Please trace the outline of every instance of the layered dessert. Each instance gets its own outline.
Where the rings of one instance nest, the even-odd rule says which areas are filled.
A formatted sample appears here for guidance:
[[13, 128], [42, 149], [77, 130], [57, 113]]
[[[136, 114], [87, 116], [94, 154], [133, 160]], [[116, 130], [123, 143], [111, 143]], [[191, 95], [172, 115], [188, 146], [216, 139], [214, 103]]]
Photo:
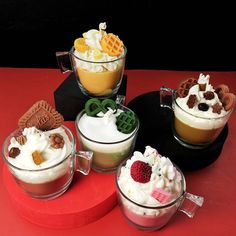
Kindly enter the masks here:
[[224, 127], [236, 103], [236, 98], [234, 94], [229, 91], [229, 87], [224, 84], [219, 85], [215, 87], [210, 84], [210, 76], [206, 75], [200, 74], [198, 79], [191, 78], [182, 82], [177, 90], [177, 97], [174, 104], [175, 126], [175, 130], [177, 134], [184, 142], [195, 145], [203, 145], [211, 143], [215, 140]]
[[182, 201], [182, 197], [185, 190], [185, 182], [182, 174], [172, 163], [169, 158], [160, 155], [157, 150], [149, 146], [147, 146], [144, 153], [136, 151], [134, 152], [132, 157], [125, 162], [120, 168], [117, 173], [116, 179], [119, 202], [123, 213], [128, 220], [137, 227], [141, 229], [147, 229], [152, 230], [159, 229], [167, 223], [176, 211]]
[[32, 106], [19, 120], [19, 128], [10, 135], [5, 142], [3, 152], [10, 171], [21, 188], [31, 196], [38, 198], [48, 198], [53, 197], [66, 190], [72, 180], [73, 174], [73, 155], [71, 155], [74, 151], [73, 135], [71, 133], [66, 127], [62, 125], [63, 117], [56, 111], [45, 101], [39, 101]]
[[128, 157], [132, 153], [134, 146], [139, 126], [138, 118], [136, 116], [131, 110], [123, 106], [116, 104], [112, 99], [106, 99], [101, 101], [96, 98], [92, 98], [87, 101], [85, 105], [85, 109], [76, 117], [76, 127], [81, 146], [82, 146], [83, 150], [90, 150], [94, 153], [92, 166], [94, 170], [105, 172], [115, 170], [122, 160]]
[[99, 30], [92, 29], [82, 34], [82, 37], [77, 38], [74, 42], [73, 61], [74, 70], [78, 76], [79, 85], [82, 91], [88, 94], [95, 96], [105, 96], [116, 93], [121, 83], [125, 63], [126, 49], [122, 41], [118, 36], [112, 33], [106, 33], [106, 23], [99, 23]]

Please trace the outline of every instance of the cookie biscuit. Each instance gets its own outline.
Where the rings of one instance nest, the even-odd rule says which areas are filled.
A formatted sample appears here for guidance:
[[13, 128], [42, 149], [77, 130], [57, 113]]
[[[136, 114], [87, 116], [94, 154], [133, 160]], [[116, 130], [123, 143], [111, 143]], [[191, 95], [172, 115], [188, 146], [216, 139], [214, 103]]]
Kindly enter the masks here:
[[50, 105], [45, 101], [41, 100], [37, 102], [19, 119], [18, 124], [20, 128], [24, 128], [33, 127], [33, 126], [40, 130], [49, 130], [60, 127], [61, 126], [64, 120], [63, 116], [58, 112]]
[[190, 88], [198, 83], [197, 81], [198, 80], [194, 78], [191, 78], [187, 79], [181, 82], [179, 86], [178, 87], [177, 92], [178, 96], [182, 98], [182, 97], [186, 97], [188, 94]]

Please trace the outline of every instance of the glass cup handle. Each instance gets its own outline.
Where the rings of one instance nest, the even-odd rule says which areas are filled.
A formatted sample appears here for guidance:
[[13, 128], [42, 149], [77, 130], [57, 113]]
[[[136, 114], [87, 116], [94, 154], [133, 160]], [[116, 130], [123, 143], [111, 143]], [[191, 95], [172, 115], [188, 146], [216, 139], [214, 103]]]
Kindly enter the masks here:
[[92, 162], [93, 154], [93, 152], [91, 151], [78, 151], [75, 153], [76, 159], [76, 171], [78, 171], [85, 175], [88, 175], [90, 171]]
[[126, 99], [125, 95], [117, 95], [115, 103], [116, 102], [118, 104], [125, 105], [125, 99]]
[[194, 195], [187, 192], [186, 192], [182, 203], [179, 209], [178, 210], [186, 214], [188, 217], [193, 218], [195, 214], [198, 209], [198, 208], [202, 207], [202, 206], [204, 202], [204, 198], [200, 196]]
[[174, 90], [163, 86], [160, 89], [160, 107], [165, 107], [171, 109], [172, 109], [172, 105]]
[[69, 52], [56, 52], [57, 63], [59, 68], [63, 74], [64, 73], [67, 72], [72, 71], [71, 65], [71, 61]]

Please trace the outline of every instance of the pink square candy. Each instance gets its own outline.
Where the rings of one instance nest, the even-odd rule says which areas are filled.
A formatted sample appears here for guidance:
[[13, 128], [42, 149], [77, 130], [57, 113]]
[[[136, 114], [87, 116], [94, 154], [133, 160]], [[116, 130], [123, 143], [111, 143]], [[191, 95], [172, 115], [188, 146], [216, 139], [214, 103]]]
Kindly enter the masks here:
[[151, 194], [151, 196], [158, 200], [159, 202], [163, 204], [167, 203], [170, 199], [171, 197], [171, 193], [167, 192], [162, 189], [156, 188], [154, 188]]

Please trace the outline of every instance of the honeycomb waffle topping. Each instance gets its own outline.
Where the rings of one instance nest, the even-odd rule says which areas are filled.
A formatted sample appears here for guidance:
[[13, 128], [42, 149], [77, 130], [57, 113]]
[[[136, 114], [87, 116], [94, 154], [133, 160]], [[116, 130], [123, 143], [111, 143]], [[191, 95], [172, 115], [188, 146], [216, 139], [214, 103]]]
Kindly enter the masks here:
[[179, 97], [186, 97], [188, 94], [190, 88], [196, 84], [197, 84], [197, 79], [193, 78], [188, 78], [190, 79], [187, 79], [181, 82], [177, 90], [177, 93]]
[[109, 34], [104, 35], [101, 40], [101, 46], [104, 52], [105, 52], [110, 56], [119, 56], [121, 55], [123, 51], [123, 47], [124, 45], [122, 41], [115, 35], [111, 33], [107, 33]]

